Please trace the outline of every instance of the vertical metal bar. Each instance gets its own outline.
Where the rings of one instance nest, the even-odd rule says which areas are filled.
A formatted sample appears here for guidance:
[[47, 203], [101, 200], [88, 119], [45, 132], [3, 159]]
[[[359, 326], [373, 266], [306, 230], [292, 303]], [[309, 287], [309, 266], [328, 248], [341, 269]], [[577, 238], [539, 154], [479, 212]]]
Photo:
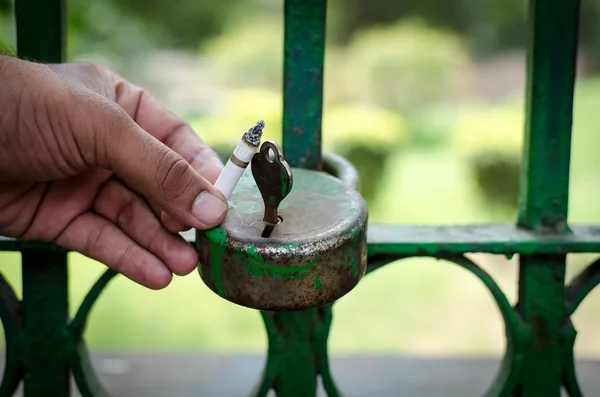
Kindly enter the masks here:
[[284, 10], [285, 31], [284, 44], [284, 89], [283, 112], [283, 149], [289, 163], [294, 167], [300, 167], [320, 170], [322, 166], [321, 149], [321, 131], [323, 96], [323, 80], [325, 41], [326, 10], [327, 0], [286, 0]]
[[65, 47], [66, 11], [65, 0], [15, 0], [15, 6], [17, 37], [17, 53], [20, 58], [46, 63], [59, 63], [65, 61]]
[[23, 251], [22, 256], [22, 272], [23, 294], [22, 308], [23, 319], [22, 352], [24, 371], [24, 397], [62, 397], [69, 396], [69, 384], [68, 355], [67, 346], [69, 337], [67, 327], [68, 304], [67, 254], [63, 252], [39, 251]]
[[[518, 225], [539, 232], [568, 233], [567, 214], [573, 97], [575, 80], [579, 8], [579, 0], [530, 0], [529, 20], [530, 38], [528, 49], [526, 116], [524, 151], [521, 177]], [[516, 391], [516, 396], [539, 397], [560, 397], [561, 379], [563, 371], [561, 330], [567, 318], [565, 307], [565, 288], [564, 284], [566, 255], [521, 256], [519, 279], [519, 310], [523, 319], [531, 329], [531, 339], [525, 351], [519, 384]]]
[[568, 192], [573, 98], [575, 79], [579, 8], [579, 0], [530, 0], [529, 21], [530, 35], [527, 63], [526, 129], [524, 143], [524, 154], [520, 184], [519, 217], [519, 225], [534, 230], [549, 230], [562, 232], [567, 230]]
[[[22, 352], [24, 372], [24, 397], [69, 396], [69, 372], [67, 362], [67, 344], [68, 332], [66, 327], [68, 312], [67, 258], [66, 252], [42, 251], [22, 251], [23, 313], [23, 327]], [[17, 32], [17, 53], [20, 58], [46, 63], [59, 63], [65, 60], [65, 29], [66, 13], [64, 0], [17, 0], [15, 5]]]
[[561, 329], [564, 324], [566, 315], [565, 304], [565, 291], [564, 284], [566, 255], [551, 255], [545, 256], [522, 256], [520, 260], [519, 283], [519, 309], [523, 319], [531, 330], [529, 343], [525, 348], [519, 383], [515, 395], [519, 397], [559, 397], [562, 383], [562, 376], [564, 365]]
[[[321, 144], [321, 131], [323, 96], [323, 71], [325, 44], [326, 0], [286, 0], [284, 10], [284, 76], [283, 145], [286, 158], [292, 166], [318, 170], [322, 169]], [[278, 397], [307, 396], [317, 396], [317, 376], [322, 375], [326, 381], [325, 386], [330, 397], [338, 395], [329, 372], [327, 357], [327, 340], [331, 318], [331, 305], [325, 307], [291, 312], [263, 313], [269, 339], [269, 346], [266, 369], [263, 378], [255, 396], [265, 396], [272, 387]]]

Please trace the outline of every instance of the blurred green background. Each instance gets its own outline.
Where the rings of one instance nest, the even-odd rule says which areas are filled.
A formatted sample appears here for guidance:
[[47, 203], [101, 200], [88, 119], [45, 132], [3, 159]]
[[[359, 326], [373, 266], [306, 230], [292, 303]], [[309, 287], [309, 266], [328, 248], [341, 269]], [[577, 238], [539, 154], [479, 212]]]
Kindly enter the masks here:
[[[522, 137], [525, 70], [526, 2], [514, 0], [451, 1], [331, 0], [329, 6], [328, 45], [325, 76], [324, 148], [350, 158], [363, 177], [363, 193], [369, 205], [371, 221], [423, 224], [457, 224], [516, 220], [517, 179]], [[92, 61], [114, 69], [131, 81], [143, 86], [191, 123], [200, 136], [222, 153], [231, 150], [242, 133], [258, 119], [266, 119], [268, 138], [280, 141], [281, 117], [283, 2], [270, 0], [232, 0], [225, 2], [186, 0], [171, 2], [155, 0], [68, 0], [68, 58], [72, 61]], [[449, 263], [426, 259], [414, 259], [397, 262], [365, 278], [356, 289], [336, 304], [330, 347], [334, 353], [383, 352], [435, 355], [499, 355], [505, 346], [502, 320], [486, 289], [471, 275]], [[92, 349], [194, 350], [264, 352], [266, 341], [259, 313], [227, 303], [208, 290], [195, 272], [185, 278], [177, 277], [165, 291], [149, 291], [121, 277], [112, 282], [94, 309], [86, 338]], [[600, 222], [600, 155], [600, 111], [600, 76], [598, 72], [598, 0], [583, 5], [571, 172], [570, 222]], [[600, 316], [600, 292], [596, 291], [587, 299], [573, 319], [579, 331], [577, 355], [600, 357]], [[71, 253], [70, 276], [72, 314], [90, 286], [104, 269], [103, 265]], [[516, 258], [474, 254], [475, 261], [491, 273], [514, 303], [516, 292]], [[0, 0], [0, 49], [14, 53], [15, 42], [11, 0]], [[20, 293], [19, 253], [0, 253], [0, 269]], [[595, 255], [569, 256], [570, 278], [593, 260]]]

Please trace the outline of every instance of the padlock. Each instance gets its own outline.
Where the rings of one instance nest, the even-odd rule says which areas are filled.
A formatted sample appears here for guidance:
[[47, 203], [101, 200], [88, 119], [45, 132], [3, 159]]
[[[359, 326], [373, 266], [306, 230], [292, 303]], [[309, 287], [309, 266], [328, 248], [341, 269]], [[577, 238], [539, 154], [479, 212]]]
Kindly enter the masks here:
[[[220, 226], [210, 230], [196, 232], [196, 242], [199, 255], [199, 273], [205, 284], [218, 295], [231, 302], [251, 308], [270, 311], [295, 310], [324, 305], [340, 298], [354, 288], [365, 273], [367, 260], [366, 230], [367, 222], [367, 207], [360, 194], [337, 178], [324, 172], [295, 168], [287, 171], [293, 173], [293, 187], [278, 207], [279, 223], [271, 226], [270, 234], [264, 232], [270, 226], [265, 223], [265, 204], [253, 175], [246, 171], [230, 197], [227, 217]], [[253, 173], [257, 180], [261, 177], [253, 158]], [[270, 148], [281, 155], [280, 148], [269, 141]], [[255, 156], [267, 155], [267, 151], [261, 149]]]

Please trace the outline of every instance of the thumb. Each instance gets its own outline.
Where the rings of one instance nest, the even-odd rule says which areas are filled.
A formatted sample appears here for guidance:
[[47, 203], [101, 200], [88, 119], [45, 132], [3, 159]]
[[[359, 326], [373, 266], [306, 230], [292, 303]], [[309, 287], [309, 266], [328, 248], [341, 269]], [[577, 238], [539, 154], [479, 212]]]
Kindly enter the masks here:
[[99, 113], [100, 120], [95, 120], [97, 127], [93, 128], [95, 150], [98, 166], [109, 169], [119, 176], [128, 186], [155, 202], [167, 213], [189, 226], [198, 229], [207, 229], [218, 225], [225, 217], [227, 210], [227, 203], [222, 193], [196, 171], [184, 158], [144, 130], [117, 105], [112, 102]]

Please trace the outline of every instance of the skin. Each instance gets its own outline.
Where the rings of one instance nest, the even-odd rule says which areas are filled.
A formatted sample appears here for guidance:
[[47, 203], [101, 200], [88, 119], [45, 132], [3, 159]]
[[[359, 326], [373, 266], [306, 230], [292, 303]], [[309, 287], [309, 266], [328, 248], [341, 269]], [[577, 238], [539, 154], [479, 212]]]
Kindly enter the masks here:
[[97, 260], [148, 288], [161, 289], [169, 284], [173, 275], [186, 275], [196, 267], [198, 258], [194, 249], [176, 233], [192, 228], [208, 229], [218, 225], [225, 218], [227, 207], [226, 200], [213, 184], [224, 166], [215, 153], [201, 141], [189, 126], [144, 90], [131, 84], [109, 70], [90, 64], [41, 65], [9, 57], [0, 56], [0, 208], [0, 235], [22, 239], [52, 242]]

